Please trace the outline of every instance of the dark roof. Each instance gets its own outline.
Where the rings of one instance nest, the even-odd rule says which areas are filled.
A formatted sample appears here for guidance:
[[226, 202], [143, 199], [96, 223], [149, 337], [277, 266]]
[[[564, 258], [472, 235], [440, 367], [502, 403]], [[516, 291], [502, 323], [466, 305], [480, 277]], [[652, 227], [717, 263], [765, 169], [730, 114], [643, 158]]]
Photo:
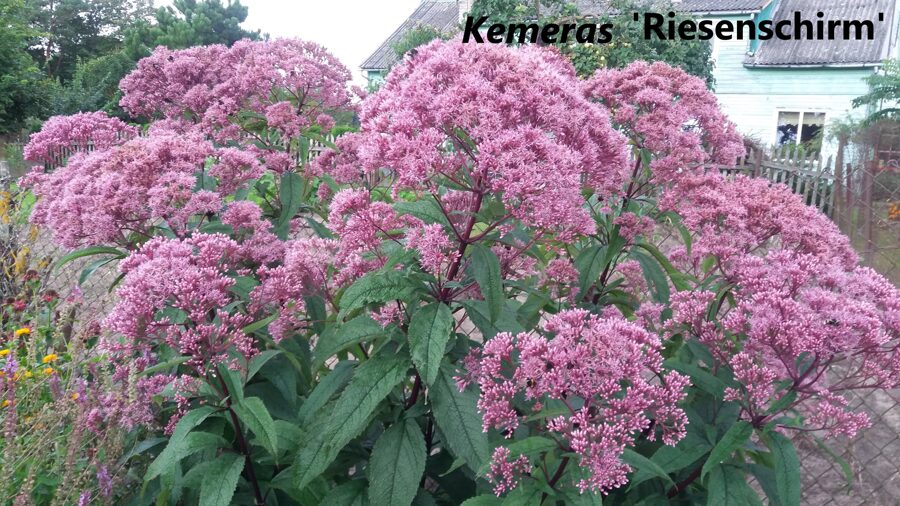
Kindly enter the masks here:
[[[424, 0], [409, 18], [362, 63], [361, 68], [368, 70], [385, 70], [395, 63], [397, 58], [393, 50], [392, 45], [402, 40], [405, 34], [417, 26], [427, 25], [446, 32], [454, 32], [459, 26], [459, 9], [457, 0]], [[714, 12], [756, 12], [760, 10], [772, 0], [682, 0], [677, 8], [681, 11], [701, 13]], [[597, 15], [610, 13], [609, 0], [573, 0], [581, 14]]]
[[[815, 13], [822, 11], [825, 15], [824, 20], [870, 20], [874, 22], [876, 37], [872, 40], [786, 40], [775, 39], [763, 42], [756, 54], [747, 58], [745, 62], [746, 66], [868, 66], [877, 65], [888, 56], [894, 34], [894, 18], [895, 0], [832, 0], [826, 3], [819, 0], [782, 0], [774, 17], [775, 21], [794, 18], [794, 12], [802, 12], [807, 19], [816, 20]], [[884, 13], [884, 22], [878, 22], [878, 13]], [[842, 36], [842, 30], [838, 30], [838, 34]]]
[[425, 0], [412, 14], [385, 42], [362, 63], [361, 68], [369, 70], [385, 70], [395, 63], [397, 58], [392, 46], [402, 40], [409, 31], [419, 26], [430, 26], [444, 32], [451, 32], [456, 30], [459, 22], [459, 12], [456, 0]]
[[[684, 0], [671, 3], [678, 11], [698, 14], [716, 12], [734, 12], [745, 13], [758, 12], [773, 0]], [[581, 14], [597, 15], [606, 14], [612, 10], [609, 8], [610, 0], [576, 0], [575, 4]], [[651, 5], [659, 3], [652, 0], [647, 0], [647, 4]]]
[[679, 10], [686, 12], [696, 13], [715, 12], [757, 12], [761, 10], [773, 0], [683, 0]]

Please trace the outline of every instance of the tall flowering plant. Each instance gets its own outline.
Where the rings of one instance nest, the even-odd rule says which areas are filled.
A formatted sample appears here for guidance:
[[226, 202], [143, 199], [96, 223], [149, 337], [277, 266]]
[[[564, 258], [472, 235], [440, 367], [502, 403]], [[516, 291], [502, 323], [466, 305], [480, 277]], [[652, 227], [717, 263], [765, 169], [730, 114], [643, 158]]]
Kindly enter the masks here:
[[[793, 431], [815, 431], [823, 436], [852, 435], [867, 425], [865, 416], [847, 409], [849, 392], [900, 384], [898, 289], [863, 267], [836, 228], [783, 187], [745, 178], [725, 179], [718, 172], [743, 154], [742, 142], [701, 81], [667, 65], [638, 63], [579, 82], [572, 66], [552, 50], [434, 41], [396, 67], [381, 89], [358, 106], [359, 130], [339, 137], [330, 150], [310, 163], [306, 147], [334, 125], [331, 114], [349, 105], [347, 74], [323, 49], [305, 43], [278, 41], [156, 52], [122, 82], [124, 107], [153, 119], [148, 137], [117, 136], [107, 147], [72, 157], [65, 168], [28, 178], [38, 199], [34, 218], [70, 246], [122, 259], [117, 304], [106, 318], [99, 350], [125, 377], [142, 377], [154, 416], [140, 423], [165, 438], [133, 457], [133, 466], [145, 465], [143, 493], [211, 504], [410, 504], [414, 502], [547, 504], [609, 501], [759, 502], [747, 479], [752, 474], [775, 504], [799, 504], [798, 461], [789, 437]], [[38, 154], [58, 135], [48, 126]], [[113, 122], [99, 132], [125, 128]]]

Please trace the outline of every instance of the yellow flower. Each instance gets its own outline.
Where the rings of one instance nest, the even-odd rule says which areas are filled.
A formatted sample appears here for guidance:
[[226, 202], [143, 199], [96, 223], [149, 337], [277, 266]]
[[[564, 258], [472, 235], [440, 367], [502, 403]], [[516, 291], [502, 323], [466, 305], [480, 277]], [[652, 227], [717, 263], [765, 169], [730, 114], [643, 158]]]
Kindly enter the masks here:
[[22, 274], [26, 271], [28, 258], [30, 252], [30, 248], [24, 247], [15, 255], [14, 268], [14, 272], [18, 275]]
[[10, 350], [8, 349], [2, 349], [4, 350], [0, 350], [0, 357], [4, 357], [8, 355], [10, 352]]
[[79, 394], [76, 392], [75, 392], [71, 394], [71, 398], [74, 400], [77, 400], [79, 398]]
[[46, 364], [54, 361], [58, 358], [57, 354], [55, 354], [51, 353], [43, 357], [42, 362], [42, 363]]
[[25, 378], [31, 378], [33, 377], [33, 373], [29, 370], [26, 370], [24, 373]]
[[30, 335], [31, 333], [31, 329], [27, 327], [22, 327], [24, 328], [17, 329], [15, 332], [15, 336], [18, 337], [24, 335]]
[[53, 374], [54, 370], [52, 367], [48, 367], [44, 369], [43, 372], [45, 375], [49, 375]]
[[9, 406], [10, 402], [7, 398], [0, 403], [0, 407], [5, 408]]

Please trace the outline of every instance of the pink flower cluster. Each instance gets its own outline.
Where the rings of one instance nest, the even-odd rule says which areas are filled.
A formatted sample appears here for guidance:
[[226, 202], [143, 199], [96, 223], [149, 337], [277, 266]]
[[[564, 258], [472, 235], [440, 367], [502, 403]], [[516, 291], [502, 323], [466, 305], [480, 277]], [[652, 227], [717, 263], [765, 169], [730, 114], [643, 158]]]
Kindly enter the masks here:
[[122, 339], [109, 338], [103, 345], [106, 349], [120, 357], [147, 356], [163, 343], [191, 359], [186, 363], [202, 374], [221, 363], [234, 365], [229, 353], [236, 352], [249, 360], [256, 352], [253, 339], [240, 330], [254, 320], [250, 316], [230, 313], [225, 309], [233, 300], [232, 287], [235, 281], [230, 275], [233, 259], [240, 246], [235, 241], [221, 234], [197, 234], [189, 239], [153, 238], [119, 265], [124, 278], [117, 292], [118, 301], [104, 322], [104, 327]]
[[197, 137], [169, 134], [137, 138], [101, 151], [73, 155], [66, 166], [49, 174], [37, 169], [24, 180], [39, 198], [31, 217], [33, 223], [47, 226], [61, 243], [69, 247], [107, 243], [128, 243], [127, 235], [132, 232], [147, 235], [157, 219], [165, 220], [175, 232], [183, 230], [189, 217], [197, 213], [216, 212], [221, 208], [221, 199], [218, 194], [208, 191], [195, 191], [196, 175], [213, 152], [211, 144]]
[[730, 397], [743, 402], [751, 418], [758, 416], [777, 398], [775, 385], [782, 380], [791, 380], [790, 389], [797, 393], [796, 407], [807, 416], [809, 427], [825, 430], [828, 435], [852, 436], [869, 425], [865, 413], [852, 413], [847, 410], [847, 400], [840, 395], [855, 390], [888, 389], [900, 386], [900, 291], [887, 280], [868, 268], [858, 267], [849, 271], [811, 255], [778, 250], [761, 257], [744, 257], [735, 266], [737, 306], [721, 321], [725, 331], [745, 337], [741, 351], [731, 359], [736, 379], [741, 386], [729, 392]]
[[505, 447], [501, 446], [494, 449], [492, 457], [489, 471], [487, 475], [489, 481], [494, 484], [493, 492], [498, 496], [514, 489], [517, 485], [519, 481], [519, 476], [530, 471], [531, 467], [530, 461], [526, 456], [522, 455], [513, 460], [510, 460], [510, 450]]
[[330, 292], [336, 288], [332, 269], [338, 249], [336, 241], [321, 239], [300, 239], [285, 243], [285, 253], [282, 265], [273, 268], [261, 267], [257, 272], [262, 281], [261, 285], [254, 289], [251, 295], [253, 301], [252, 310], [264, 313], [278, 312], [278, 318], [269, 325], [269, 331], [275, 340], [280, 340], [307, 327], [304, 296], [314, 294], [322, 295], [329, 301]]
[[[684, 399], [688, 378], [675, 372], [663, 373], [660, 339], [635, 323], [630, 323], [620, 316], [599, 317], [582, 310], [569, 310], [554, 316], [545, 324], [545, 331], [553, 336], [501, 333], [485, 343], [483, 349], [474, 351], [466, 360], [467, 375], [460, 379], [461, 388], [472, 381], [480, 386], [479, 410], [483, 413], [484, 429], [499, 428], [509, 437], [528, 414], [540, 412], [544, 404], [552, 401], [566, 405], [569, 413], [549, 419], [543, 429], [558, 441], [562, 449], [579, 454], [580, 465], [590, 473], [576, 485], [581, 489], [605, 492], [625, 484], [631, 468], [621, 460], [622, 453], [642, 433], [652, 440], [660, 434], [664, 443], [674, 445], [684, 437], [687, 417], [677, 404]], [[496, 454], [494, 479], [499, 493], [509, 487], [507, 454]], [[514, 400], [521, 395], [528, 407]]]
[[637, 148], [649, 150], [654, 156], [651, 165], [655, 182], [660, 185], [675, 181], [694, 170], [711, 165], [733, 166], [745, 152], [742, 139], [733, 123], [721, 112], [716, 99], [703, 80], [662, 62], [648, 63], [638, 61], [623, 69], [607, 69], [599, 71], [584, 84], [585, 93], [608, 108], [615, 126], [634, 142]]
[[69, 116], [54, 116], [45, 121], [40, 131], [31, 136], [23, 151], [25, 159], [32, 162], [47, 163], [55, 161], [57, 157], [67, 151], [75, 152], [91, 150], [104, 150], [136, 135], [138, 130], [117, 118], [108, 117], [104, 112], [79, 113]]
[[784, 185], [774, 184], [764, 179], [740, 176], [727, 180], [718, 174], [708, 174], [682, 183], [666, 193], [660, 201], [660, 207], [678, 212], [685, 226], [696, 234], [692, 253], [694, 262], [698, 264], [709, 254], [724, 262], [733, 257], [774, 247], [814, 255], [824, 261], [837, 261], [845, 270], [854, 267], [859, 260], [848, 240], [831, 220], [814, 208], [806, 205], [801, 198]]
[[242, 116], [251, 115], [288, 138], [295, 137], [303, 130], [315, 125], [328, 132], [335, 124], [330, 114], [336, 110], [349, 108], [350, 100], [347, 84], [351, 78], [349, 71], [332, 55], [318, 44], [294, 39], [278, 39], [270, 41], [239, 41], [229, 48], [219, 45], [172, 50], [160, 46], [148, 57], [141, 60], [136, 69], [123, 80], [120, 86], [123, 92], [121, 105], [132, 114], [151, 116], [160, 115], [176, 122], [185, 118], [218, 141], [239, 141], [250, 137], [268, 148], [266, 138], [256, 137], [244, 126]]
[[267, 265], [280, 263], [284, 257], [285, 244], [271, 230], [272, 226], [270, 222], [263, 218], [263, 211], [256, 203], [249, 201], [236, 201], [228, 205], [221, 218], [223, 224], [231, 226], [234, 232], [231, 237], [241, 244], [235, 253], [235, 257], [253, 265]]
[[[734, 285], [734, 302], [723, 306], [710, 321], [706, 313], [716, 297], [711, 292], [683, 292], [673, 296], [674, 323], [687, 325], [692, 336], [709, 346], [718, 361], [730, 365], [740, 386], [729, 391], [729, 398], [741, 403], [749, 420], [759, 425], [778, 415], [767, 408], [788, 392], [775, 387], [786, 382], [797, 397], [782, 410], [795, 409], [807, 416], [806, 426], [824, 430], [829, 435], [854, 435], [869, 422], [865, 414], [849, 412], [843, 394], [855, 390], [890, 388], [900, 385], [900, 290], [870, 269], [857, 267], [858, 258], [849, 242], [832, 221], [804, 202], [783, 185], [774, 185], [765, 180], [740, 177], [730, 180], [711, 174], [696, 179], [704, 184], [682, 182], [663, 198], [661, 205], [677, 209], [694, 237], [692, 256], [684, 261], [686, 267], [702, 277], [715, 273]], [[701, 263], [708, 258], [717, 259], [708, 272], [701, 272]], [[739, 336], [737, 341], [725, 336]]]
[[445, 233], [442, 226], [438, 224], [432, 224], [414, 228], [408, 233], [407, 249], [418, 250], [420, 257], [420, 263], [425, 271], [439, 278], [447, 273], [451, 265], [459, 259], [459, 251], [455, 249], [455, 245]]
[[340, 238], [336, 263], [339, 267], [339, 272], [335, 278], [335, 283], [340, 286], [384, 265], [388, 257], [381, 248], [383, 241], [393, 241], [400, 245], [408, 228], [416, 228], [422, 226], [421, 220], [408, 215], [398, 216], [391, 206], [385, 202], [373, 201], [369, 192], [365, 190], [346, 189], [337, 193], [331, 200], [327, 227]]
[[505, 204], [509, 214], [526, 225], [557, 232], [561, 240], [570, 240], [574, 234], [592, 233], [595, 229], [581, 193], [582, 181], [605, 196], [620, 190], [624, 181], [625, 141], [611, 128], [605, 109], [587, 100], [581, 92], [575, 73], [561, 55], [531, 46], [513, 49], [498, 46], [464, 44], [458, 41], [430, 43], [393, 71], [381, 90], [364, 101], [361, 110], [361, 132], [341, 142], [342, 154], [322, 157], [316, 170], [334, 175], [337, 180], [347, 181], [357, 174], [376, 174], [385, 167], [397, 178], [392, 188], [423, 190], [438, 197], [438, 187], [448, 180], [471, 196], [495, 195]]

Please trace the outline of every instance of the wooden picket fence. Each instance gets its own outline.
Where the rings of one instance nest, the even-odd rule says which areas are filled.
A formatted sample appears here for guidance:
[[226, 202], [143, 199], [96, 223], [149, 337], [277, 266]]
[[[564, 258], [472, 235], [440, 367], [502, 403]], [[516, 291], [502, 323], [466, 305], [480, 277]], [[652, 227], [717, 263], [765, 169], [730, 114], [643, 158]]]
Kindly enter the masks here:
[[[804, 198], [807, 204], [815, 207], [830, 217], [834, 217], [835, 179], [832, 158], [824, 160], [816, 153], [802, 154], [797, 150], [790, 150], [784, 147], [768, 151], [752, 150], [744, 157], [740, 159], [735, 167], [724, 167], [720, 170], [727, 175], [735, 175], [740, 174], [768, 179], [775, 183], [782, 183], [788, 186], [791, 190]], [[95, 147], [90, 143], [85, 146], [73, 146], [60, 149], [51, 160], [45, 163], [45, 169], [50, 171], [64, 165], [70, 156], [79, 152], [91, 152]], [[328, 149], [325, 143], [310, 140], [306, 163], [310, 163]], [[138, 135], [147, 136], [146, 132], [142, 130]], [[298, 152], [297, 163], [302, 163]]]

